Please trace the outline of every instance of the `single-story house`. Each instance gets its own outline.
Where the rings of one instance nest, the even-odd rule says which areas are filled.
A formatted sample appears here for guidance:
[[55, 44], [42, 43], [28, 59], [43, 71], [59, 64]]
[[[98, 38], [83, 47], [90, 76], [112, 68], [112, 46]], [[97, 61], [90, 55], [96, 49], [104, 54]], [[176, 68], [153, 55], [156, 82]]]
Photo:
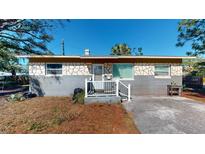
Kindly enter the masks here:
[[81, 88], [86, 89], [86, 97], [95, 96], [113, 96], [111, 95], [120, 96], [124, 96], [128, 97], [128, 95], [167, 95], [167, 85], [174, 83], [178, 85], [182, 85], [182, 63], [183, 59], [192, 57], [164, 56], [88, 56], [58, 56], [53, 55], [49, 56], [29, 56], [30, 90], [41, 96], [65, 96], [72, 95], [75, 88]]

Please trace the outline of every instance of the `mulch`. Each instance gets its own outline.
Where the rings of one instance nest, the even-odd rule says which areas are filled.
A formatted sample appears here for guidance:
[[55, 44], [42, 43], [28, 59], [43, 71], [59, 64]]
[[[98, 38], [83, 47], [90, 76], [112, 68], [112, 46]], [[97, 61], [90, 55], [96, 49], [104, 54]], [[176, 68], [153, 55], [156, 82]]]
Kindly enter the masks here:
[[37, 97], [25, 101], [12, 103], [6, 102], [4, 98], [0, 99], [0, 102], [5, 102], [0, 105], [0, 132], [7, 133], [55, 133], [60, 134], [64, 133], [79, 134], [136, 134], [140, 133], [136, 127], [132, 119], [130, 114], [126, 112], [126, 111], [121, 104], [91, 104], [87, 105], [81, 104], [73, 104], [70, 98], [66, 97]]
[[183, 97], [186, 97], [197, 101], [204, 102], [205, 104], [205, 94], [203, 93], [198, 92], [194, 91], [183, 91], [182, 94]]

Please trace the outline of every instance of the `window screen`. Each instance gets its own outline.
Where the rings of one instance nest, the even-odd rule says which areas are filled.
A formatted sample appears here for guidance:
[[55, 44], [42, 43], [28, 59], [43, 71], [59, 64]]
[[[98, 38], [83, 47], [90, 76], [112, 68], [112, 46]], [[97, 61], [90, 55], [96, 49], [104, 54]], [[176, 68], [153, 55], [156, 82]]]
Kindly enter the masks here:
[[168, 65], [156, 65], [155, 68], [155, 76], [169, 76], [170, 74], [170, 66]]
[[116, 78], [125, 79], [129, 79], [133, 78], [133, 65], [131, 64], [113, 64], [113, 77]]
[[47, 64], [46, 67], [46, 74], [48, 75], [52, 74], [53, 75], [57, 75], [62, 74], [62, 64]]

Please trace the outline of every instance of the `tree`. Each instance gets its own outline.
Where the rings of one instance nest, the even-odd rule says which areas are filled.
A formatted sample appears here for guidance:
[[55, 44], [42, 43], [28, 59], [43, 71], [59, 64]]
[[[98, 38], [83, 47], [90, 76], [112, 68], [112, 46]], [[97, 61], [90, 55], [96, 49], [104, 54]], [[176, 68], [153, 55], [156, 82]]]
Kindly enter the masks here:
[[187, 55], [192, 55], [194, 56], [201, 55], [205, 54], [205, 19], [185, 19], [180, 21], [178, 27], [178, 31], [179, 33], [177, 42], [176, 46], [180, 47], [184, 46], [187, 42], [191, 42], [192, 48], [195, 51], [191, 52], [187, 52]]
[[131, 48], [129, 48], [127, 44], [123, 43], [124, 44], [115, 44], [115, 46], [113, 46], [111, 50], [112, 50], [111, 56], [112, 55], [131, 55]]
[[183, 60], [183, 72], [186, 74], [194, 76], [205, 76], [205, 61], [203, 61], [203, 58], [199, 58], [199, 57], [196, 59], [191, 60], [187, 59]]
[[138, 52], [135, 54], [138, 56], [142, 56], [143, 54], [141, 46], [139, 49], [138, 47]]
[[205, 62], [201, 61], [203, 62], [199, 62], [194, 65], [194, 69], [196, 70], [196, 74], [197, 76], [201, 76], [205, 77]]
[[[9, 71], [16, 70], [17, 64], [16, 66], [17, 60], [14, 55], [29, 54], [36, 54], [40, 55], [49, 54], [53, 54], [52, 52], [48, 50], [47, 46], [47, 42], [48, 43], [53, 40], [53, 36], [48, 33], [48, 31], [52, 30], [57, 24], [55, 24], [56, 20], [48, 20], [28, 19], [0, 19], [0, 61], [0, 67], [1, 65], [0, 70], [6, 71], [5, 70]], [[62, 24], [59, 20], [58, 22], [62, 25]]]
[[0, 44], [0, 71], [10, 71], [14, 76], [15, 74], [15, 72], [20, 70], [21, 69], [18, 64], [18, 61], [14, 54], [15, 53], [12, 53], [6, 50], [8, 49], [4, 47]]

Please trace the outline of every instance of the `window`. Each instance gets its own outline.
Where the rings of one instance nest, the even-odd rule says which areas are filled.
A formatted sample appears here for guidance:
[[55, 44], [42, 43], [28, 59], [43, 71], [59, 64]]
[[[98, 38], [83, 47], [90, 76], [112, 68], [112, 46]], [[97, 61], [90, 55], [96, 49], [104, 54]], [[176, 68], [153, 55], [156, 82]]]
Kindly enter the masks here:
[[127, 79], [133, 79], [134, 74], [133, 69], [133, 64], [113, 64], [113, 76], [114, 78]]
[[49, 75], [61, 75], [62, 73], [62, 64], [46, 64], [46, 74]]
[[155, 76], [170, 76], [170, 66], [168, 65], [156, 65], [155, 68]]

